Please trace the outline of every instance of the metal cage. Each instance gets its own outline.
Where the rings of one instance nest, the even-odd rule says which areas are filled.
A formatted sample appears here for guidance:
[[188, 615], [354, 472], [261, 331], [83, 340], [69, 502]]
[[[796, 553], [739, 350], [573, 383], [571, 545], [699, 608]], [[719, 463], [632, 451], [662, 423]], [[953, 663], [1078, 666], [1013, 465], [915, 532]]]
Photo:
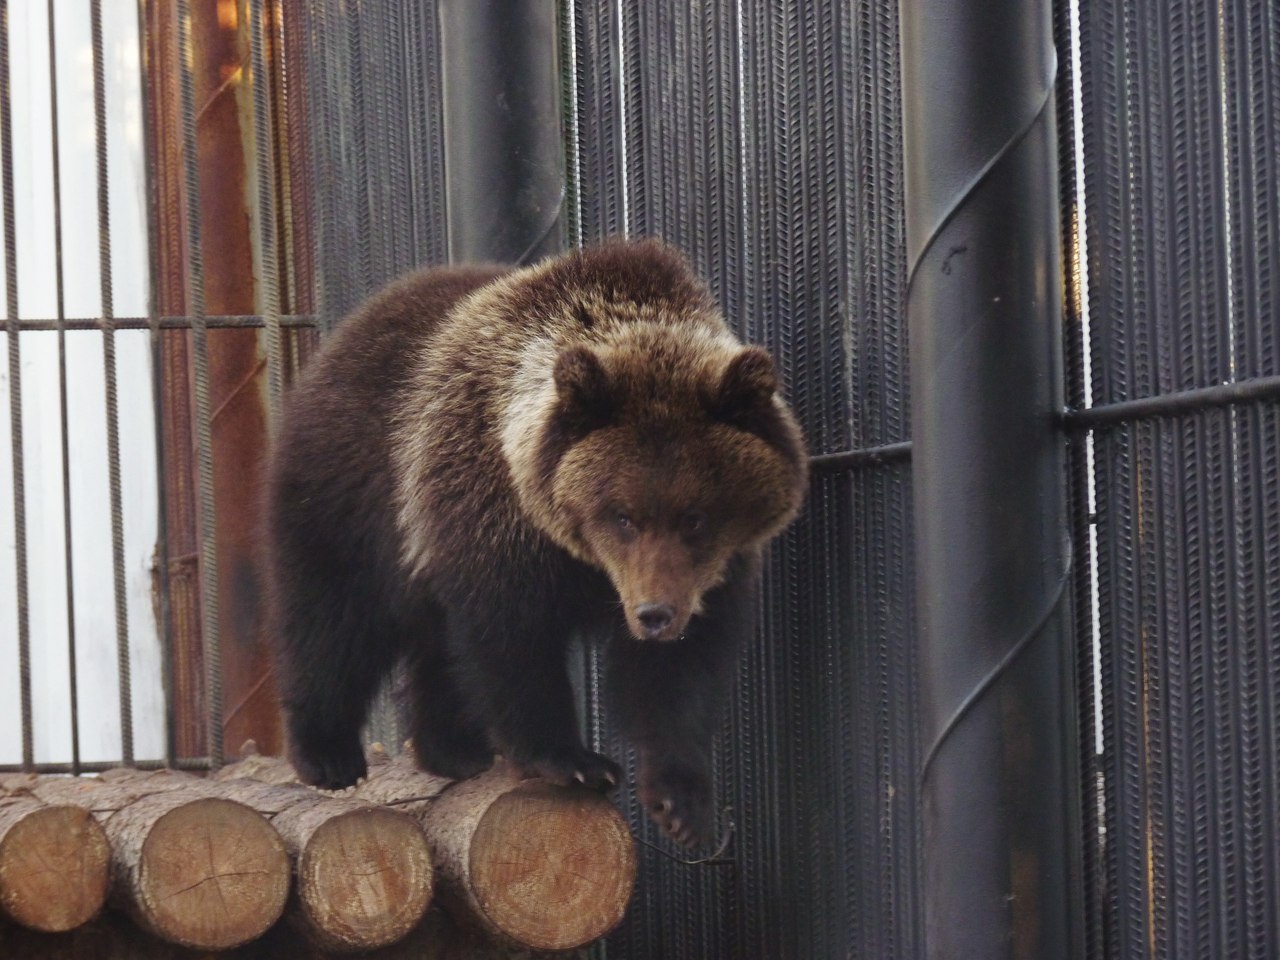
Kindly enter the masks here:
[[[740, 334], [772, 351], [815, 457], [804, 517], [772, 549], [758, 621], [717, 746], [718, 789], [737, 828], [729, 864], [689, 867], [655, 834], [631, 792], [619, 799], [643, 847], [637, 900], [599, 957], [917, 957], [946, 955], [1275, 958], [1280, 948], [1280, 222], [1280, 6], [1270, 0], [1062, 0], [1041, 4], [876, 0], [648, 2], [266, 0], [0, 3], [0, 164], [4, 222], [4, 512], [0, 514], [0, 680], [0, 769], [82, 774], [118, 764], [215, 768], [248, 737], [269, 751], [282, 745], [253, 582], [254, 481], [278, 399], [321, 335], [381, 283], [418, 264], [497, 256], [516, 261], [616, 234], [661, 235], [688, 253]], [[599, 656], [586, 645], [575, 662], [589, 741], [634, 766], [599, 703]], [[374, 735], [394, 741], [397, 725], [384, 697]], [[1014, 568], [1000, 536], [1023, 528]]]

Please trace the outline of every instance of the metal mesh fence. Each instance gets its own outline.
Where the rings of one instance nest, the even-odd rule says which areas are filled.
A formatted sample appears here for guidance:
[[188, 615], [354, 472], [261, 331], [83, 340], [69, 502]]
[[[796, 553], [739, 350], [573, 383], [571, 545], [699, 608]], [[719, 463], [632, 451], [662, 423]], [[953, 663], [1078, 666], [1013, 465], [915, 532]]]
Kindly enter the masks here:
[[[20, 119], [21, 149], [15, 157], [14, 40], [7, 3], [0, 12], [0, 163], [3, 167], [4, 247], [8, 415], [12, 502], [12, 542], [13, 592], [16, 634], [22, 768], [65, 769], [74, 772], [102, 765], [102, 760], [82, 762], [77, 631], [82, 612], [77, 609], [76, 537], [84, 533], [73, 513], [73, 477], [89, 469], [72, 458], [85, 452], [71, 449], [73, 413], [69, 395], [68, 355], [72, 348], [83, 362], [82, 341], [70, 343], [69, 330], [100, 330], [101, 360], [90, 376], [102, 375], [103, 463], [109, 521], [108, 577], [114, 637], [119, 756], [125, 763], [134, 761], [133, 709], [130, 622], [125, 573], [117, 345], [118, 320], [114, 317], [111, 196], [108, 186], [108, 130], [101, 2], [92, 0], [76, 34], [91, 65], [90, 101], [79, 106], [88, 112], [93, 132], [88, 152], [82, 139], [68, 150], [59, 111], [68, 92], [59, 70], [66, 57], [59, 44], [67, 40], [53, 3], [25, 10], [27, 24], [42, 18], [46, 76], [35, 78], [37, 56], [24, 49], [20, 63], [27, 81]], [[91, 159], [96, 218], [91, 229], [96, 236], [97, 309], [92, 320], [69, 316], [63, 230], [70, 222], [64, 205], [63, 172], [70, 154]], [[34, 453], [36, 471], [55, 462], [58, 475], [57, 560], [59, 590], [41, 589], [40, 599], [63, 603], [51, 636], [32, 636], [33, 606], [49, 609], [48, 602], [33, 603], [32, 593], [47, 585], [32, 582], [32, 553], [51, 559], [48, 546], [29, 538], [30, 500], [48, 502], [38, 493], [31, 497], [27, 464]], [[65, 759], [49, 763], [50, 743], [37, 743], [37, 716], [51, 726], [52, 705], [33, 702], [33, 646], [55, 642], [54, 637], [65, 638], [65, 717], [57, 724], [66, 731]], [[41, 399], [42, 384], [23, 384], [23, 330], [51, 332], [56, 339], [56, 365], [39, 363], [44, 343], [37, 342], [37, 360], [27, 367], [54, 373], [56, 416], [33, 418], [29, 402]], [[32, 242], [31, 216], [47, 215], [50, 227], [51, 299], [20, 289], [20, 283], [41, 274], [26, 261], [45, 252], [38, 231]], [[15, 186], [15, 163], [30, 177], [29, 156], [47, 158], [48, 180], [42, 183], [45, 209]], [[48, 139], [38, 144], [29, 102], [31, 85], [45, 86]], [[47, 438], [27, 433], [29, 417], [38, 428], [56, 423], [56, 452], [41, 450]], [[52, 306], [55, 318], [31, 322], [31, 300]], [[37, 519], [36, 540], [50, 529], [47, 512]], [[31, 246], [20, 250], [20, 233]], [[48, 628], [48, 621], [38, 616], [38, 626]], [[82, 361], [75, 368], [82, 376], [86, 369]], [[35, 678], [43, 694], [48, 686]]]
[[[1280, 144], [1280, 15], [1274, 3], [1087, 2], [1081, 8], [1083, 116], [1090, 312], [1088, 348], [1093, 404], [1103, 406], [1165, 396], [1151, 404], [1112, 408], [1125, 416], [1095, 434], [1099, 667], [1101, 708], [1101, 804], [1106, 852], [1090, 879], [1101, 954], [1110, 957], [1273, 957], [1280, 951], [1280, 874], [1274, 812], [1278, 802], [1277, 685], [1280, 681], [1280, 504], [1278, 387], [1280, 326], [1277, 168]], [[1249, 405], [1205, 410], [1205, 403], [1251, 395]], [[1163, 414], [1169, 419], [1133, 422], [1142, 415]]]

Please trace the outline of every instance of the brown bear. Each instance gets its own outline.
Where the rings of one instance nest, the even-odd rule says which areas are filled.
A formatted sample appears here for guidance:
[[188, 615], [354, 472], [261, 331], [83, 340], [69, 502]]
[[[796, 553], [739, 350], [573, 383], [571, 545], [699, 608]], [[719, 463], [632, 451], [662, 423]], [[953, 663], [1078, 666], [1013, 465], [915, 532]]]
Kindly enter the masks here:
[[706, 288], [679, 254], [657, 241], [616, 241], [520, 269], [486, 266], [433, 269], [409, 275], [378, 294], [340, 325], [291, 391], [268, 469], [266, 596], [293, 761], [303, 780], [327, 788], [347, 787], [366, 772], [358, 736], [376, 686], [399, 659], [406, 663], [412, 745], [423, 768], [454, 779], [476, 774], [500, 753], [525, 774], [606, 789], [618, 783], [620, 768], [582, 745], [565, 659], [571, 636], [608, 637], [606, 693], [620, 729], [640, 750], [640, 796], [655, 819], [680, 843], [705, 842], [713, 828], [710, 743], [743, 641], [752, 629], [762, 547], [795, 517], [806, 489], [807, 459], [801, 433], [782, 398], [769, 353], [734, 339]]

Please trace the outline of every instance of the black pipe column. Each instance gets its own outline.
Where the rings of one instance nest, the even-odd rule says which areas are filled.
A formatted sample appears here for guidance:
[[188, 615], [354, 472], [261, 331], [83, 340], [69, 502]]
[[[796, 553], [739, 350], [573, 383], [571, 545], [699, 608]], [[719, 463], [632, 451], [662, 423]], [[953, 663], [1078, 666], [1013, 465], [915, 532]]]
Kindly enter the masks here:
[[563, 203], [565, 192], [565, 166], [561, 121], [561, 99], [557, 57], [557, 9], [555, 0], [440, 0], [445, 173], [449, 261], [527, 263], [564, 249]]
[[933, 960], [1050, 959], [1079, 956], [1074, 721], [1067, 583], [1069, 558], [1064, 438], [1056, 425], [1063, 406], [1061, 339], [1061, 273], [1053, 85], [1056, 67], [1049, 0], [901, 0], [913, 433], [914, 491], [922, 682], [922, 812], [927, 955]]

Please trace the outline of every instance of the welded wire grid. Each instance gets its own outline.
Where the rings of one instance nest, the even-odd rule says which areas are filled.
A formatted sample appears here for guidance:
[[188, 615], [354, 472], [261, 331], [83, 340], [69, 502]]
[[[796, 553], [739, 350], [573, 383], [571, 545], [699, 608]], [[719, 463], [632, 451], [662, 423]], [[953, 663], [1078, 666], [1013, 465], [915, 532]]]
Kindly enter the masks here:
[[[200, 768], [220, 765], [224, 756], [217, 506], [214, 495], [214, 414], [210, 392], [210, 330], [265, 328], [268, 413], [273, 420], [290, 366], [298, 364], [297, 340], [287, 364], [285, 332], [329, 326], [361, 298], [411, 266], [444, 259], [443, 179], [434, 5], [388, 8], [386, 17], [364, 17], [348, 3], [251, 2], [247, 7], [248, 54], [242, 78], [251, 91], [252, 207], [254, 274], [258, 315], [210, 315], [206, 310], [201, 214], [203, 173], [197, 147], [198, 113], [189, 3], [179, 2], [169, 16], [148, 17], [146, 5], [138, 5], [137, 30], [162, 72], [152, 77], [147, 56], [140, 58], [143, 135], [149, 197], [150, 310], [147, 316], [114, 316], [104, 47], [101, 0], [90, 3], [101, 310], [97, 316], [68, 316], [63, 306], [57, 54], [53, 1], [48, 1], [56, 306], [55, 316], [22, 316], [18, 294], [19, 258], [15, 213], [9, 40], [10, 18], [0, 16], [0, 136], [5, 222], [8, 388], [14, 498], [13, 529], [22, 755], [18, 768], [51, 773], [94, 772], [122, 763]], [[71, 562], [75, 532], [71, 495], [65, 338], [84, 331], [101, 331], [104, 357], [106, 430], [121, 734], [118, 759], [82, 762], [77, 701], [76, 591]], [[71, 725], [70, 758], [37, 762], [38, 722], [33, 721], [28, 526], [21, 345], [25, 334], [53, 333], [58, 337], [63, 519]], [[167, 705], [164, 757], [135, 757], [130, 646], [121, 517], [120, 412], [116, 380], [115, 333], [122, 330], [149, 330], [158, 488], [155, 596]], [[174, 613], [165, 491], [189, 455], [194, 493], [197, 555], [196, 625]], [[191, 423], [174, 420], [164, 379], [175, 357], [191, 363]], [[204, 713], [200, 756], [177, 747], [176, 712], [190, 716], [194, 704]], [[393, 744], [401, 739], [390, 689], [381, 694], [370, 734]], [[161, 311], [166, 264], [162, 241], [179, 250], [176, 291], [163, 300], [173, 313]], [[173, 652], [179, 630], [193, 630], [200, 649], [179, 659]], [[282, 40], [298, 53], [295, 73], [285, 78]], [[299, 170], [308, 178], [282, 199], [279, 186]], [[172, 352], [170, 337], [189, 331], [189, 351]], [[161, 177], [177, 175], [178, 185], [159, 202]], [[283, 305], [317, 308], [319, 313], [285, 312]], [[171, 158], [173, 170], [161, 170], [157, 151]], [[197, 703], [174, 704], [174, 694], [194, 697]], [[199, 665], [201, 676], [176, 675]], [[155, 46], [168, 43], [174, 48], [168, 57]], [[294, 249], [311, 239], [316, 251]], [[167, 134], [179, 143], [158, 143]]]
[[[283, 386], [282, 330], [315, 327], [314, 315], [281, 315], [277, 258], [276, 139], [267, 48], [275, 34], [265, 2], [253, 2], [250, 26], [260, 295], [261, 316], [209, 316], [205, 314], [200, 229], [200, 180], [195, 141], [196, 118], [186, 3], [178, 4], [173, 76], [162, 79], [167, 91], [177, 91], [185, 209], [162, 211], [152, 202], [148, 218], [151, 313], [146, 317], [114, 317], [114, 302], [107, 108], [102, 3], [92, 0], [88, 7], [92, 76], [100, 312], [96, 317], [68, 317], [64, 305], [62, 169], [63, 144], [59, 140], [58, 34], [54, 0], [47, 2], [48, 82], [51, 141], [55, 317], [21, 316], [18, 289], [20, 250], [15, 214], [9, 10], [0, 4], [0, 162], [2, 166], [6, 284], [6, 335], [13, 491], [14, 560], [22, 755], [19, 769], [50, 773], [91, 773], [124, 763], [150, 769], [161, 765], [200, 769], [222, 762], [222, 714], [217, 591], [218, 578], [212, 481], [212, 442], [208, 390], [209, 328], [266, 328], [270, 405], [274, 410]], [[168, 569], [164, 495], [165, 445], [160, 434], [165, 412], [161, 352], [161, 331], [192, 331], [195, 411], [193, 427], [201, 533], [200, 592], [208, 752], [205, 756], [179, 755], [174, 749], [173, 704], [168, 705], [165, 757], [135, 757], [128, 605], [125, 578], [119, 403], [115, 333], [119, 330], [150, 330], [160, 525], [155, 559], [160, 572]], [[82, 761], [78, 695], [76, 593], [72, 561], [74, 538], [67, 390], [67, 333], [99, 330], [102, 337], [108, 492], [111, 528], [111, 562], [121, 736], [118, 759]], [[32, 583], [29, 574], [27, 473], [25, 456], [21, 346], [25, 334], [56, 333], [62, 476], [61, 494], [71, 719], [69, 760], [36, 762], [39, 729], [33, 719], [30, 612]], [[157, 217], [178, 215], [185, 226], [185, 314], [162, 317], [157, 310]], [[169, 612], [169, 577], [155, 577], [167, 695], [173, 692], [172, 662], [173, 624]], [[148, 185], [155, 187], [154, 130], [143, 124]], [[140, 88], [144, 117], [152, 116], [145, 103], [151, 91], [143, 56]], [[139, 4], [137, 24], [140, 38], [146, 39], [145, 7]]]
[[[50, 147], [56, 317], [42, 326], [56, 330], [59, 411], [64, 575], [66, 579], [66, 626], [68, 643], [71, 762], [36, 764], [30, 653], [30, 590], [23, 418], [20, 331], [28, 328], [20, 314], [18, 290], [18, 250], [14, 190], [9, 7], [0, 4], [0, 161], [3, 165], [3, 190], [9, 390], [16, 594], [21, 702], [22, 768], [77, 773], [103, 764], [82, 764], [78, 710], [74, 575], [72, 561], [73, 538], [68, 417], [66, 332], [70, 327], [65, 313], [62, 229], [61, 152], [58, 117], [57, 38], [53, 0], [46, 6], [49, 71]], [[90, 10], [93, 63], [94, 142], [96, 159], [101, 315], [92, 321], [92, 328], [102, 330], [114, 596], [121, 730], [120, 755], [125, 764], [133, 761], [133, 744], [128, 631], [124, 570], [118, 411], [112, 299], [111, 256], [106, 159], [106, 112], [102, 66], [103, 48], [100, 1], [93, 0]]]
[[[26, 485], [23, 431], [20, 330], [26, 328], [19, 311], [13, 159], [9, 12], [6, 3], [0, 10], [0, 82], [3, 88], [0, 124], [3, 159], [7, 334], [14, 503], [15, 553], [22, 738], [22, 768], [36, 770], [31, 693], [28, 552], [26, 533]], [[126, 764], [133, 761], [132, 717], [130, 691], [129, 644], [124, 583], [120, 489], [118, 413], [112, 313], [109, 211], [106, 184], [106, 118], [103, 88], [101, 14], [99, 1], [91, 4], [94, 103], [102, 316], [92, 324], [103, 332], [112, 534], [113, 586], [115, 599], [121, 721], [121, 758]], [[47, 4], [53, 215], [56, 317], [51, 324], [57, 334], [63, 521], [63, 543], [71, 718], [71, 763], [46, 765], [76, 773], [82, 772], [78, 710], [71, 495], [67, 389], [66, 331], [68, 327], [64, 303], [60, 142], [58, 118], [57, 39], [53, 0]]]
[[[1191, 405], [1164, 398], [1154, 405], [1166, 418], [1104, 425], [1095, 435], [1102, 796], [1105, 848], [1090, 880], [1099, 919], [1100, 957], [1269, 957], [1280, 956], [1280, 844], [1275, 813], [1280, 801], [1280, 410], [1274, 378], [1280, 369], [1280, 10], [1267, 0], [1206, 4], [1181, 0], [1086, 0], [1081, 9], [1081, 51], [1088, 244], [1091, 388], [1094, 403], [1106, 406], [1197, 390]], [[1203, 400], [1249, 392], [1252, 402], [1208, 409]]]

